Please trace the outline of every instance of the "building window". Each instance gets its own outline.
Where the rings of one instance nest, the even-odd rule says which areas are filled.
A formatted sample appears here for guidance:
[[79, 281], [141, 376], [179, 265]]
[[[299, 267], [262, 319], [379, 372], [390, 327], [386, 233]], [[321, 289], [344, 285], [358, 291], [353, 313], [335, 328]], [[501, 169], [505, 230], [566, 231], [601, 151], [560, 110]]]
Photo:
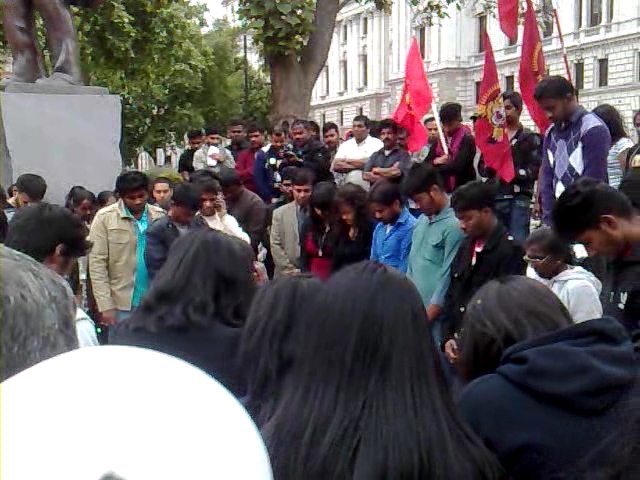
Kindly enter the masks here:
[[480, 97], [481, 81], [476, 81], [475, 84], [475, 103], [478, 104], [479, 102]]
[[416, 36], [418, 41], [420, 52], [423, 59], [425, 58], [426, 54], [426, 28], [427, 27], [423, 26], [419, 28], [418, 28], [416, 32]]
[[600, 25], [602, 22], [602, 0], [589, 0], [589, 26], [594, 27]]
[[363, 87], [367, 87], [368, 85], [368, 56], [365, 50], [363, 52], [360, 57], [361, 69], [360, 68], [361, 74], [361, 86]]
[[583, 0], [576, 0], [575, 4], [576, 14], [576, 19], [577, 29], [582, 28], [583, 25], [582, 20], [583, 10], [583, 6], [582, 4]]
[[598, 59], [598, 87], [604, 87], [608, 86], [608, 58]]
[[339, 110], [338, 113], [338, 123], [340, 127], [344, 126], [344, 112], [343, 110]]
[[329, 67], [327, 64], [324, 69], [325, 82], [324, 83], [324, 95], [327, 96], [329, 95], [329, 81], [330, 77], [329, 72]]
[[477, 38], [478, 44], [478, 52], [481, 53], [485, 51], [485, 48], [483, 40], [483, 36], [486, 29], [487, 23], [487, 15], [481, 15], [477, 17], [478, 19], [478, 34]]
[[362, 106], [359, 106], [357, 110], [357, 114], [358, 116], [362, 116], [363, 115], [363, 111], [364, 111]]
[[345, 44], [347, 43], [348, 35], [348, 26], [345, 22], [342, 27], [342, 43]]
[[608, 0], [608, 13], [607, 22], [610, 23], [613, 21], [614, 13], [615, 4], [614, 6], [614, 0]]
[[346, 54], [340, 62], [341, 85], [341, 91], [347, 91], [348, 87], [348, 66], [346, 56]]
[[362, 21], [362, 36], [364, 37], [368, 35], [368, 18], [366, 17], [364, 17]]
[[574, 68], [574, 76], [575, 88], [578, 90], [584, 90], [584, 63], [581, 61], [575, 63]]
[[515, 90], [515, 79], [514, 75], [507, 75], [505, 79], [505, 91], [508, 92], [514, 92]]
[[543, 38], [547, 38], [553, 36], [554, 26], [554, 9], [553, 5], [552, 0], [544, 0], [542, 4], [543, 25], [542, 28]]

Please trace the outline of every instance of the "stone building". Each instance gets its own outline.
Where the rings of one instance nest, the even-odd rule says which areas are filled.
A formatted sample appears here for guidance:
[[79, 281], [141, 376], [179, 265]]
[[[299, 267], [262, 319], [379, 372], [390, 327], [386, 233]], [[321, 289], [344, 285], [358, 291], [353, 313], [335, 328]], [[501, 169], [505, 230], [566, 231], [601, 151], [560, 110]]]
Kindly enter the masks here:
[[[447, 18], [430, 21], [414, 11], [407, 0], [396, 0], [390, 14], [378, 12], [370, 5], [349, 2], [338, 15], [328, 60], [315, 86], [312, 99], [311, 117], [319, 123], [332, 121], [343, 127], [349, 127], [354, 116], [361, 113], [377, 119], [391, 115], [402, 91], [405, 59], [412, 37], [417, 37], [425, 62], [425, 66], [437, 102], [456, 101], [463, 105], [466, 118], [474, 113], [484, 60], [480, 33], [486, 24], [492, 42], [503, 90], [518, 89], [518, 73], [521, 48], [522, 26], [517, 44], [511, 45], [500, 30], [496, 19], [486, 15], [472, 2], [460, 10], [452, 7]], [[581, 103], [589, 110], [601, 103], [610, 103], [621, 111], [630, 131], [633, 112], [640, 110], [640, 0], [563, 0], [557, 4], [573, 82], [579, 90]], [[545, 57], [550, 74], [566, 75], [557, 28], [553, 22], [551, 0], [538, 0]], [[531, 123], [525, 114], [524, 123]]]

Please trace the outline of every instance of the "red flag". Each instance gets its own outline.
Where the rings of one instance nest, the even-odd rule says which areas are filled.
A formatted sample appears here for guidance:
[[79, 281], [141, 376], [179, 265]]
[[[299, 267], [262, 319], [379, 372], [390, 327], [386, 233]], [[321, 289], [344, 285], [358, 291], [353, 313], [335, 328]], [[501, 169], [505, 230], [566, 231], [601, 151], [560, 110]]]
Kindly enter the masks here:
[[517, 41], [518, 31], [518, 6], [519, 0], [498, 0], [498, 7], [500, 27], [504, 34], [513, 42]]
[[406, 60], [404, 89], [399, 103], [393, 115], [393, 120], [408, 131], [408, 148], [410, 152], [417, 152], [426, 145], [428, 138], [427, 132], [421, 120], [430, 110], [433, 99], [433, 95], [424, 67], [417, 40], [413, 38]]
[[534, 99], [534, 92], [538, 83], [546, 74], [545, 61], [535, 11], [533, 6], [531, 0], [527, 0], [527, 10], [525, 14], [525, 19], [522, 52], [519, 74], [519, 79], [521, 94], [531, 117], [543, 134], [549, 126], [550, 122], [545, 113]]
[[484, 70], [479, 93], [478, 113], [479, 117], [476, 122], [475, 126], [476, 144], [481, 151], [486, 164], [495, 171], [498, 177], [508, 183], [514, 178], [515, 173], [511, 148], [506, 128], [506, 119], [496, 64], [492, 47], [488, 34], [484, 30], [483, 37], [485, 49]]

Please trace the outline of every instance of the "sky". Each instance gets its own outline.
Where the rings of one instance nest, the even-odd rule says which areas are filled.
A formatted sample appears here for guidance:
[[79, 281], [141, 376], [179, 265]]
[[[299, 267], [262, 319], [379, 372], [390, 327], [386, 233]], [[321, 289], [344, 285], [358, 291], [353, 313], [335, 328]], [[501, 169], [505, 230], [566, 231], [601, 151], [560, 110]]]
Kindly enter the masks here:
[[199, 0], [198, 4], [199, 3], [204, 3], [208, 6], [209, 10], [209, 14], [207, 20], [209, 21], [213, 18], [221, 18], [224, 14], [224, 8], [222, 5], [222, 0]]

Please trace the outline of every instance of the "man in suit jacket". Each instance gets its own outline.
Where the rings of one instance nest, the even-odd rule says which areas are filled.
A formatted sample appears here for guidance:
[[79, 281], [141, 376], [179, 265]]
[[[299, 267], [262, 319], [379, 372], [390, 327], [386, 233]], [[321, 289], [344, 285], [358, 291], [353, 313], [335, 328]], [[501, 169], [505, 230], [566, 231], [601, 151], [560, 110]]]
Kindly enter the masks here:
[[275, 266], [275, 276], [300, 273], [298, 262], [300, 255], [300, 230], [306, 216], [306, 211], [315, 177], [312, 171], [300, 167], [293, 179], [293, 195], [294, 201], [276, 209], [273, 214], [270, 239], [271, 251]]
[[172, 205], [167, 216], [153, 223], [146, 232], [146, 243], [144, 256], [150, 282], [166, 261], [172, 243], [194, 226], [205, 226], [203, 219], [195, 216], [199, 209], [200, 197], [198, 188], [191, 184], [179, 184], [175, 188], [172, 200]]

